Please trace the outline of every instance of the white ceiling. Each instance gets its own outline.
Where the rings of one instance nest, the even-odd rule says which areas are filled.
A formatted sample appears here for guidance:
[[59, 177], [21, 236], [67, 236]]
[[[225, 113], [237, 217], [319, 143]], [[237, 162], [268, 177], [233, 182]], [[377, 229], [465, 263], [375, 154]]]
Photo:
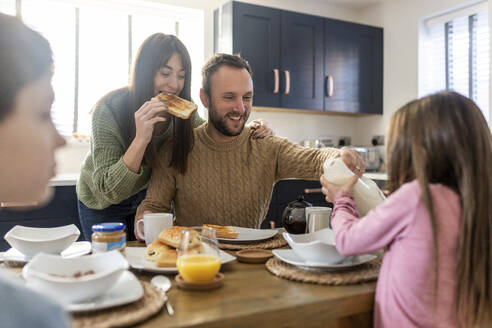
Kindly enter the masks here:
[[357, 10], [379, 3], [380, 3], [384, 0], [312, 0], [321, 4], [326, 4]]

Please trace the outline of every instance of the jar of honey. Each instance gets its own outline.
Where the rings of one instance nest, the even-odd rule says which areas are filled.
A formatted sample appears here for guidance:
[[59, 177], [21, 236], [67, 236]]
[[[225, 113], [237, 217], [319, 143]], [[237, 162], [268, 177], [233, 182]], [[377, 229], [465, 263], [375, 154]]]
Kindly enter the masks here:
[[92, 236], [92, 254], [98, 253], [105, 252], [113, 250], [119, 250], [123, 252], [126, 246], [126, 235], [125, 230], [126, 226], [122, 223], [113, 222], [109, 223], [104, 223], [93, 225], [92, 228], [93, 233]]

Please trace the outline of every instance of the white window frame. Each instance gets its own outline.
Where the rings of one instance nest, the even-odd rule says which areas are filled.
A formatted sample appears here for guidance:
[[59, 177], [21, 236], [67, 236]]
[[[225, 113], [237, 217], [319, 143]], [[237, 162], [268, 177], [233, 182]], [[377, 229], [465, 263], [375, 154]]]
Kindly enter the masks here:
[[[77, 10], [76, 8], [95, 8], [108, 9], [122, 13], [129, 16], [139, 14], [155, 16], [164, 19], [176, 21], [174, 34], [180, 38], [179, 26], [194, 26], [194, 38], [191, 47], [182, 39], [189, 51], [193, 67], [192, 76], [192, 97], [196, 100], [198, 99], [201, 77], [199, 72], [204, 60], [204, 10], [167, 5], [151, 1], [143, 0], [138, 1], [130, 0], [38, 0], [53, 3], [61, 3], [72, 6]], [[90, 127], [80, 128], [78, 120], [78, 111], [89, 112], [90, 108], [79, 109], [77, 100], [78, 96], [78, 66], [74, 72], [75, 86], [75, 91], [73, 111], [73, 127], [69, 134], [66, 130], [60, 132], [68, 138], [71, 134], [76, 136], [80, 135], [79, 131], [83, 130], [90, 131]], [[132, 34], [131, 18], [129, 18], [128, 29], [121, 32], [128, 35], [129, 52], [128, 69], [128, 79], [130, 78], [131, 68], [134, 60], [132, 53], [134, 54], [136, 49], [132, 49]], [[15, 4], [17, 17], [22, 18], [22, 0], [12, 0]], [[199, 112], [202, 117], [205, 115], [203, 108], [199, 107]], [[80, 50], [75, 55], [75, 63], [77, 63]], [[78, 38], [78, 26], [77, 29], [74, 39]], [[101, 91], [100, 97], [103, 97], [105, 91]], [[55, 89], [55, 95], [61, 91]], [[75, 24], [79, 24], [76, 17]], [[56, 73], [56, 61], [55, 63], [55, 75]], [[120, 69], [124, 70], [127, 68], [123, 67]], [[30, 22], [25, 22], [28, 26]], [[56, 18], [56, 12], [53, 17]], [[196, 30], [199, 25], [200, 29]]]

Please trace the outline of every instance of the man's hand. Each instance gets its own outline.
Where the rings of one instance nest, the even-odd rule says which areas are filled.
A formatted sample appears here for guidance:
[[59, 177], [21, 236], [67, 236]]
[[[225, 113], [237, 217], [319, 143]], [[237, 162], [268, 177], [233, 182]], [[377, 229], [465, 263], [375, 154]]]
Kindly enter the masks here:
[[340, 155], [343, 161], [348, 168], [357, 175], [360, 176], [365, 172], [365, 164], [362, 159], [358, 152], [356, 150], [345, 147], [341, 147]]
[[250, 123], [248, 125], [252, 130], [252, 134], [254, 138], [263, 138], [267, 136], [274, 135], [273, 131], [270, 127], [269, 129], [268, 123], [264, 122], [260, 119], [256, 120], [254, 120]]
[[[136, 218], [134, 222], [134, 234], [137, 240], [141, 241], [145, 241], [146, 240], [139, 237], [137, 230], [137, 226], [138, 224], [142, 224], [142, 231], [144, 231], [144, 224], [143, 217], [145, 214], [149, 214], [154, 212], [148, 211], [144, 211], [142, 215]], [[141, 223], [138, 222], [141, 221]]]

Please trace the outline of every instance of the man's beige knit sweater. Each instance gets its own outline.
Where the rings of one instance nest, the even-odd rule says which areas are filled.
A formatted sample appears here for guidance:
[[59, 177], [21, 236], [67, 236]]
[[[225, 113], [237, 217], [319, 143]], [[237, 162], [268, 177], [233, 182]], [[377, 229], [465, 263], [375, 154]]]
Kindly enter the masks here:
[[179, 174], [176, 170], [167, 166], [170, 160], [172, 147], [163, 147], [159, 155], [163, 164], [161, 168], [154, 168], [152, 174], [146, 197], [137, 210], [137, 218], [145, 211], [158, 212], [169, 212], [171, 208], [171, 201], [175, 201], [176, 225], [193, 226], [205, 223], [259, 228], [267, 213], [274, 183], [283, 178], [297, 178], [318, 180], [322, 173], [322, 165], [326, 158], [337, 156], [339, 151], [335, 149], [314, 149], [301, 147], [283, 138], [272, 136], [261, 139], [254, 139], [246, 126], [241, 134], [228, 143], [217, 143], [207, 133], [207, 122], [194, 130], [195, 136], [195, 146], [189, 155], [186, 175]]

